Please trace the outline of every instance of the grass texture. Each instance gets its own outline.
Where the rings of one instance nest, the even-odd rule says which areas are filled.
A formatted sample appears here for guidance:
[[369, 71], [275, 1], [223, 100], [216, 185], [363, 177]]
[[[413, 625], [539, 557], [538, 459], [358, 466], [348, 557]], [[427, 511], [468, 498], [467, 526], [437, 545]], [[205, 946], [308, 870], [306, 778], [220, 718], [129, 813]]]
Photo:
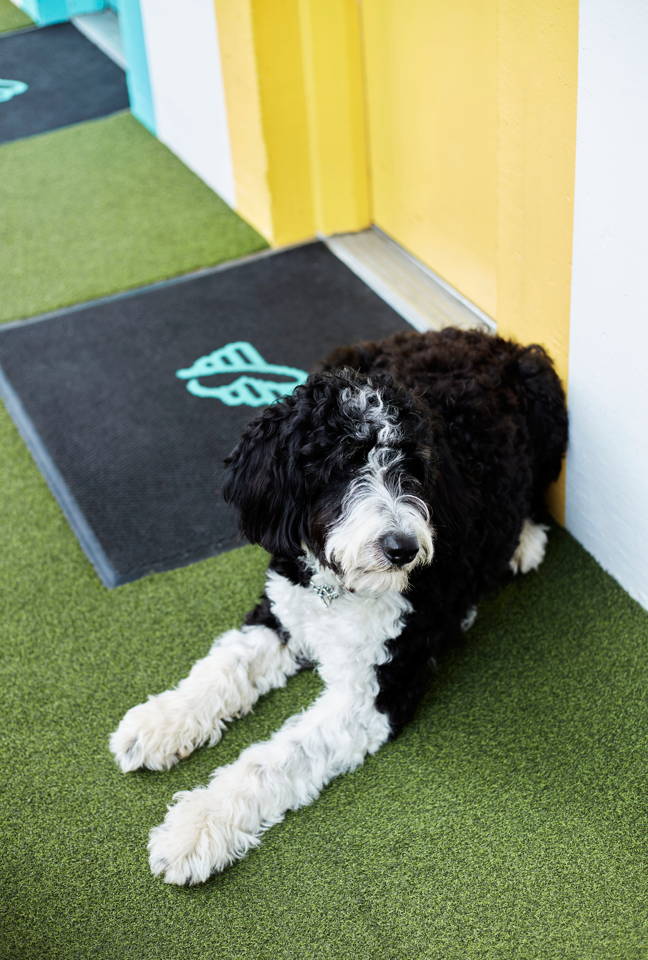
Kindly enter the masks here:
[[[252, 715], [234, 723], [219, 746], [201, 750], [170, 772], [120, 775], [107, 750], [107, 737], [130, 706], [180, 680], [218, 632], [238, 624], [261, 590], [266, 558], [252, 547], [109, 591], [101, 586], [6, 414], [0, 409], [0, 592], [0, 705], [3, 772], [0, 803], [0, 960], [344, 960], [635, 959], [647, 957], [645, 849], [646, 707], [648, 618], [566, 533], [555, 530], [542, 572], [520, 579], [484, 605], [464, 647], [443, 664], [413, 724], [356, 772], [334, 782], [313, 806], [289, 815], [248, 858], [200, 888], [175, 889], [150, 876], [146, 860], [147, 831], [161, 821], [174, 791], [204, 784], [214, 766], [232, 761], [246, 745], [269, 736], [283, 720], [312, 701], [321, 685], [309, 671], [262, 700]], [[1, 318], [13, 319], [172, 276], [259, 249], [265, 242], [128, 115], [124, 114], [0, 147]]]
[[412, 726], [354, 773], [336, 780], [313, 806], [289, 815], [247, 859], [199, 888], [169, 888], [149, 874], [145, 849], [148, 829], [161, 821], [173, 792], [205, 783], [213, 767], [233, 760], [244, 746], [270, 735], [284, 719], [313, 700], [321, 684], [306, 671], [263, 700], [252, 715], [234, 723], [218, 747], [203, 749], [168, 773], [119, 774], [107, 750], [107, 737], [128, 707], [178, 681], [217, 633], [238, 623], [261, 589], [265, 557], [250, 546], [199, 564], [108, 591], [100, 585], [4, 411], [0, 417], [3, 505], [0, 515], [2, 604], [2, 822], [0, 828], [0, 956], [4, 960], [94, 958], [146, 960], [342, 960], [569, 958], [646, 958], [645, 791], [645, 752], [648, 618], [566, 533], [554, 530], [542, 572], [517, 580], [484, 606], [466, 644], [443, 665]]
[[28, 27], [33, 25], [33, 21], [21, 10], [9, 0], [0, 0], [0, 34]]
[[0, 274], [2, 278], [0, 320], [13, 320], [146, 284], [247, 254], [267, 246], [263, 239], [127, 112], [0, 146]]

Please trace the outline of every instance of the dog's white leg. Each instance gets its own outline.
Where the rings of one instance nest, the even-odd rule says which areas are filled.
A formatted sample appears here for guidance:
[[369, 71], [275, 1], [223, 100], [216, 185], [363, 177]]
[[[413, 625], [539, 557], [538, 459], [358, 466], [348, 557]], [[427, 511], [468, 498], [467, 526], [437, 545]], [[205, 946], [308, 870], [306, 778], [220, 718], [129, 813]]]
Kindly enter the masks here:
[[143, 767], [155, 770], [167, 769], [205, 742], [212, 745], [220, 739], [226, 721], [249, 712], [258, 698], [271, 689], [285, 685], [286, 679], [299, 669], [298, 663], [273, 630], [265, 626], [255, 625], [227, 632], [216, 640], [208, 656], [196, 662], [190, 673], [176, 688], [157, 695], [129, 710], [110, 739], [110, 747], [122, 771], [127, 772]]
[[234, 763], [216, 771], [209, 786], [175, 794], [176, 803], [169, 808], [165, 821], [151, 832], [149, 846], [151, 870], [169, 883], [192, 884], [204, 881], [213, 873], [222, 870], [257, 845], [264, 830], [282, 820], [286, 812], [310, 803], [331, 779], [360, 765], [366, 755], [377, 750], [389, 737], [390, 729], [386, 715], [378, 711], [374, 704], [374, 689], [363, 692], [349, 686], [345, 689], [329, 687], [308, 710], [292, 718], [269, 740], [247, 748]]
[[509, 563], [511, 570], [515, 573], [525, 573], [538, 568], [544, 557], [546, 551], [548, 526], [541, 524], [537, 524], [525, 518], [522, 528], [518, 545]]

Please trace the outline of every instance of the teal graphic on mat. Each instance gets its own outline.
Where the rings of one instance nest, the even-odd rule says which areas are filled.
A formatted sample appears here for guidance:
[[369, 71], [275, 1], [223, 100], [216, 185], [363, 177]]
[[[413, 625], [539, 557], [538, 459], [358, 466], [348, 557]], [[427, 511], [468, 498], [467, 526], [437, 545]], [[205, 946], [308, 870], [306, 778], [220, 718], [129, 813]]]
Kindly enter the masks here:
[[[228, 406], [248, 405], [254, 407], [267, 405], [279, 398], [290, 395], [296, 387], [306, 381], [308, 373], [292, 367], [267, 363], [254, 347], [249, 342], [237, 341], [226, 345], [196, 360], [190, 368], [176, 370], [176, 377], [188, 381], [186, 387], [189, 392], [198, 397], [217, 399]], [[243, 374], [232, 382], [218, 386], [206, 386], [200, 382], [200, 378], [220, 374], [231, 375], [238, 373]], [[270, 374], [290, 378], [282, 383], [247, 374], [258, 374]]]
[[10, 100], [15, 96], [19, 95], [26, 92], [28, 88], [28, 84], [22, 81], [5, 79], [0, 79], [0, 103], [2, 103]]

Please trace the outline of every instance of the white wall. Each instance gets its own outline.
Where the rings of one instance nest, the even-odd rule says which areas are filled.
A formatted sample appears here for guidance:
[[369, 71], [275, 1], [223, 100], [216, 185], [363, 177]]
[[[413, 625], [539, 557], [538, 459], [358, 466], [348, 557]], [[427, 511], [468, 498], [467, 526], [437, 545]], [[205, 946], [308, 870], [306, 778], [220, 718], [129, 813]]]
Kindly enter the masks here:
[[572, 437], [567, 474], [567, 527], [629, 593], [648, 608], [648, 0], [581, 0], [572, 299], [570, 342], [569, 398]]
[[141, 0], [141, 10], [155, 113], [156, 135], [232, 207], [235, 203], [235, 191], [216, 21], [214, 0]]

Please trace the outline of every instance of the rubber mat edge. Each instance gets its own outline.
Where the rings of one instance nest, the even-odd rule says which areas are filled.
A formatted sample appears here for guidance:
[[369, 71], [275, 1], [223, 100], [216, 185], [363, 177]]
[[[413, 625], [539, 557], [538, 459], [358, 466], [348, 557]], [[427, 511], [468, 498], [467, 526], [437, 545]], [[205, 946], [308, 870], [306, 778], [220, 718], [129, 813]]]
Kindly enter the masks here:
[[48, 452], [36, 428], [0, 365], [0, 395], [10, 416], [55, 499], [59, 505], [85, 553], [105, 587], [112, 589], [123, 582], [88, 523], [77, 502]]

